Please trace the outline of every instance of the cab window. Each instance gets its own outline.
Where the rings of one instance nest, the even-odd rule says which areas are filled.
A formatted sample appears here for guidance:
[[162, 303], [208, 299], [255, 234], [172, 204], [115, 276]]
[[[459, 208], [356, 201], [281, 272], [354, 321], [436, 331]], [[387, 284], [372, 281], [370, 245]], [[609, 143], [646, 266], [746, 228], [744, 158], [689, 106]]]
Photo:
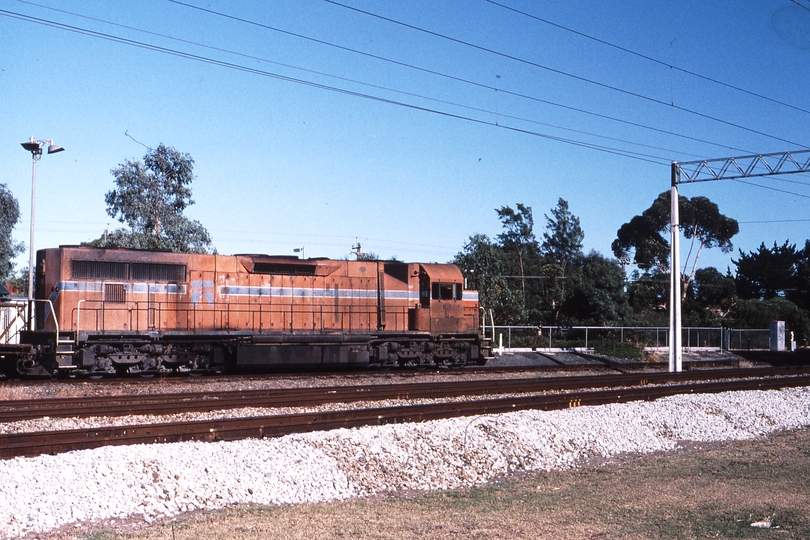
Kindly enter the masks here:
[[461, 284], [443, 283], [436, 282], [432, 284], [432, 299], [437, 300], [460, 300], [462, 297], [462, 288]]

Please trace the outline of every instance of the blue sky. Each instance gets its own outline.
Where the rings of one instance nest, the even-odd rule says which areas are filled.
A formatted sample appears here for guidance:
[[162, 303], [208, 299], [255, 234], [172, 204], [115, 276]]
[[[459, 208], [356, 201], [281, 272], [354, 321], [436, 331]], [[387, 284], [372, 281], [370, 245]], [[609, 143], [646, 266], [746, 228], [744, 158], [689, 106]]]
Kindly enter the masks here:
[[[810, 115], [810, 0], [650, 1], [586, 0], [554, 3], [523, 0], [466, 0], [390, 2], [366, 0], [279, 0], [274, 2], [141, 0], [128, 2], [0, 0], [0, 178], [19, 199], [23, 217], [15, 236], [27, 243], [30, 214], [31, 159], [19, 145], [30, 137], [53, 139], [68, 151], [43, 157], [37, 167], [36, 248], [88, 241], [120, 225], [105, 213], [104, 194], [114, 186], [110, 170], [162, 142], [195, 158], [194, 204], [186, 214], [206, 225], [219, 252], [289, 254], [304, 245], [307, 256], [346, 257], [358, 240], [366, 251], [410, 261], [449, 261], [474, 233], [496, 236], [502, 229], [494, 209], [520, 202], [533, 208], [538, 239], [545, 228], [544, 215], [563, 197], [583, 223], [585, 248], [608, 255], [618, 227], [646, 208], [670, 184], [670, 162], [806, 149]], [[732, 181], [682, 185], [682, 196], [706, 195], [742, 225], [734, 247], [747, 251], [787, 240], [802, 246], [809, 235], [810, 177], [794, 175], [752, 181], [764, 188]], [[704, 253], [700, 262], [726, 270], [731, 258], [714, 250]], [[744, 91], [691, 75], [689, 71]]]

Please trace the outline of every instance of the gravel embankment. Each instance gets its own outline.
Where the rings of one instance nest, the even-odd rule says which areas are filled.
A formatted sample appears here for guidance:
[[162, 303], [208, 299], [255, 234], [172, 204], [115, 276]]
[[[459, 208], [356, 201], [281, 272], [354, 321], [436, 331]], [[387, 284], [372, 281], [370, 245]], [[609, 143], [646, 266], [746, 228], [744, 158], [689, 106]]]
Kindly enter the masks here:
[[513, 472], [570, 468], [591, 458], [608, 458], [624, 453], [645, 453], [676, 450], [685, 441], [707, 442], [758, 438], [776, 431], [810, 427], [810, 387], [775, 391], [759, 391], [670, 397], [653, 402], [640, 402], [548, 412], [524, 411], [509, 414], [294, 435], [276, 439], [213, 443], [188, 443], [101, 448], [58, 455], [0, 461], [0, 534], [11, 538], [31, 532], [42, 532], [73, 522], [139, 515], [148, 520], [192, 510], [242, 503], [279, 504], [337, 500], [398, 490], [449, 489], [486, 482]]

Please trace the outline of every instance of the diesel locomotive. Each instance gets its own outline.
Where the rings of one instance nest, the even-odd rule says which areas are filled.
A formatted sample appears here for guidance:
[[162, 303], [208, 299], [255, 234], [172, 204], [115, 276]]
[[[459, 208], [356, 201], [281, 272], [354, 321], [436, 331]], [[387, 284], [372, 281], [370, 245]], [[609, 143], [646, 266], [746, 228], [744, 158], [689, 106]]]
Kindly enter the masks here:
[[357, 261], [248, 254], [231, 256], [65, 246], [37, 251], [33, 324], [20, 333], [19, 343], [0, 346], [0, 369], [8, 376], [147, 374], [171, 372], [212, 373], [290, 366], [460, 366], [485, 364], [492, 348], [479, 329], [478, 292], [465, 289], [462, 274], [455, 265], [374, 261]]

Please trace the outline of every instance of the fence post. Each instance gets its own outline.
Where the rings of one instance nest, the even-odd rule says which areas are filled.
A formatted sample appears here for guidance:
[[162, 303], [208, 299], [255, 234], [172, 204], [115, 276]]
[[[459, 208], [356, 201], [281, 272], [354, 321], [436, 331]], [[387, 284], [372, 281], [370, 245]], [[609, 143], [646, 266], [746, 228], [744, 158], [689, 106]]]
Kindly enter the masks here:
[[585, 350], [587, 353], [588, 347], [588, 329], [586, 326], [585, 331]]

